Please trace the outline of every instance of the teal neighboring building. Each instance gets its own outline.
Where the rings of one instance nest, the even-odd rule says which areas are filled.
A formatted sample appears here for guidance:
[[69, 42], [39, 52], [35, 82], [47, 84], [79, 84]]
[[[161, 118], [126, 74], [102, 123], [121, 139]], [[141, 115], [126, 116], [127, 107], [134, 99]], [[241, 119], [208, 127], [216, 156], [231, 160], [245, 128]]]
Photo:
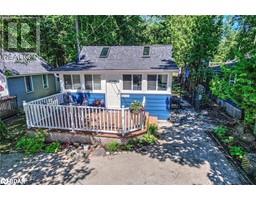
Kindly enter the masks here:
[[52, 67], [47, 63], [42, 58], [37, 55], [33, 53], [29, 53], [11, 52], [2, 51], [0, 54], [0, 73], [5, 76], [5, 87], [1, 87], [1, 81], [0, 84], [1, 89], [9, 90], [4, 93], [10, 96], [17, 96], [17, 103], [19, 108], [22, 108], [22, 101], [30, 101], [47, 96], [60, 92], [59, 79], [55, 75], [49, 71]]

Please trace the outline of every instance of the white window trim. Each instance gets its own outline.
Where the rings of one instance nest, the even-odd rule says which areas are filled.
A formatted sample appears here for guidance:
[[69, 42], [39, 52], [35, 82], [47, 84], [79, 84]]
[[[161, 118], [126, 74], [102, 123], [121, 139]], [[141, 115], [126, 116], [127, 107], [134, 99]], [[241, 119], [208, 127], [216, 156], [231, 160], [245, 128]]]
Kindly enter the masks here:
[[[48, 89], [49, 87], [48, 74], [45, 74], [42, 75], [42, 84], [44, 89]], [[44, 87], [44, 77], [43, 79], [44, 76], [45, 75], [46, 79], [46, 87]]]
[[[101, 84], [102, 79], [102, 75], [100, 74], [85, 74], [83, 75], [84, 77], [84, 90], [87, 91], [102, 91], [102, 82]], [[85, 88], [85, 76], [88, 75], [92, 76], [92, 90], [89, 90]], [[96, 89], [98, 90], [94, 89], [94, 77], [95, 75], [98, 76], [100, 76], [100, 89]]]
[[[25, 85], [26, 93], [30, 93], [34, 92], [33, 80], [32, 76], [24, 76], [24, 81]], [[31, 85], [31, 91], [28, 91], [26, 80], [26, 77], [30, 77]]]
[[[160, 73], [156, 73], [154, 74], [147, 74], [146, 76], [146, 80], [147, 84], [146, 87], [147, 91], [162, 91], [163, 92], [168, 91], [169, 76], [169, 74]], [[167, 85], [166, 90], [159, 90], [158, 87], [158, 76], [161, 75], [167, 75]], [[148, 75], [156, 75], [157, 76], [156, 79], [156, 90], [152, 90], [148, 89]]]
[[[135, 73], [133, 74], [122, 74], [122, 89], [124, 92], [133, 91], [143, 91], [143, 74]], [[141, 75], [141, 90], [134, 90], [133, 87], [133, 76], [135, 75]], [[125, 75], [131, 75], [131, 89], [129, 90], [124, 89], [123, 84], [124, 86], [123, 76]]]

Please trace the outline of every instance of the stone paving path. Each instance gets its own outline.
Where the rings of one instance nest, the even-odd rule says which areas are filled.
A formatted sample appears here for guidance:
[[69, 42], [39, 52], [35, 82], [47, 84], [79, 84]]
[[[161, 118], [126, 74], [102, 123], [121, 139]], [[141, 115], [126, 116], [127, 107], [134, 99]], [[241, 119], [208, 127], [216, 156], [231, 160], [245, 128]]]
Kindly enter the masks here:
[[47, 154], [42, 154], [27, 158], [22, 155], [17, 153], [5, 155], [0, 155], [0, 177], [9, 178], [26, 178], [26, 184], [242, 184], [246, 183], [238, 172], [229, 162], [207, 134], [206, 131], [213, 128], [215, 121], [211, 119], [205, 114], [198, 114], [191, 109], [186, 109], [172, 114], [172, 118], [175, 122], [174, 124], [164, 121], [160, 122], [161, 139], [159, 144], [131, 152], [124, 152], [116, 155], [106, 156], [90, 156], [89, 160], [79, 155], [72, 156], [63, 152], [51, 155]]

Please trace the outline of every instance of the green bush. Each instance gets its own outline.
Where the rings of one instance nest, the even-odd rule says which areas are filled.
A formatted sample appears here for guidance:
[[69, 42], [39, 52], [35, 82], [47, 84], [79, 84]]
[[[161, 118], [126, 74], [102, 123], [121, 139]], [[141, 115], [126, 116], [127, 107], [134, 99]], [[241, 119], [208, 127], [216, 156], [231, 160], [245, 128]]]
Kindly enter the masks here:
[[52, 143], [47, 146], [46, 145], [45, 152], [48, 153], [56, 153], [60, 150], [61, 146], [59, 142], [54, 142]]
[[0, 120], [0, 141], [3, 141], [7, 139], [8, 130], [7, 127], [4, 122]]
[[41, 152], [44, 149], [45, 145], [45, 138], [46, 136], [44, 132], [40, 131], [33, 136], [24, 136], [19, 139], [16, 145], [16, 147], [19, 151], [20, 150], [24, 151], [25, 154], [29, 155]]
[[149, 124], [147, 132], [149, 134], [156, 136], [157, 134], [158, 125], [156, 124]]
[[246, 153], [245, 149], [239, 146], [230, 146], [229, 149], [229, 153], [232, 154], [230, 155], [235, 157], [241, 159], [242, 159]]
[[146, 133], [148, 134], [144, 134], [142, 138], [140, 138], [140, 143], [145, 145], [149, 145], [154, 144], [157, 142], [157, 139], [154, 135], [150, 134]]
[[232, 136], [228, 136], [224, 138], [223, 139], [222, 141], [226, 144], [233, 144], [235, 142], [235, 138]]
[[227, 135], [226, 135], [228, 132], [228, 128], [224, 126], [220, 125], [222, 126], [219, 126], [213, 129], [215, 130], [213, 131], [216, 136], [220, 139], [224, 139]]
[[111, 142], [106, 144], [105, 147], [106, 151], [111, 152], [115, 152], [119, 150], [120, 150], [120, 144], [118, 142], [114, 141]]

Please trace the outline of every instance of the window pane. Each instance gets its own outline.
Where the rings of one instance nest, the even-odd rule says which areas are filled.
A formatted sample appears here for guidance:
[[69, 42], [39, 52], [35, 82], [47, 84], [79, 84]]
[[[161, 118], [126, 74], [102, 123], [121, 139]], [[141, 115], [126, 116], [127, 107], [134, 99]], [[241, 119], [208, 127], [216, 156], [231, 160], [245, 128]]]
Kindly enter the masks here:
[[43, 76], [42, 74], [43, 80], [43, 88], [47, 88], [48, 86], [48, 75], [44, 74]]
[[93, 75], [94, 90], [101, 90], [101, 76], [99, 75]]
[[100, 57], [104, 57], [104, 58], [108, 56], [109, 48], [108, 47], [104, 47], [101, 52]]
[[133, 75], [133, 90], [141, 90], [142, 88], [142, 75]]
[[71, 75], [65, 75], [63, 76], [64, 78], [64, 85], [65, 89], [72, 89], [72, 84]]
[[31, 92], [32, 90], [32, 77], [28, 76], [25, 77], [26, 85], [26, 92]]
[[157, 79], [157, 75], [148, 75], [147, 78], [147, 90], [156, 90], [156, 89], [157, 83], [156, 85], [157, 81], [156, 83]]
[[149, 56], [150, 47], [144, 47], [143, 54], [143, 56]]
[[86, 75], [84, 76], [85, 80], [85, 89], [88, 90], [92, 90], [92, 75]]
[[158, 90], [167, 90], [167, 75], [158, 75]]
[[73, 89], [81, 89], [80, 75], [72, 75], [73, 81]]
[[132, 89], [131, 84], [132, 86], [132, 81], [131, 83], [132, 78], [131, 75], [123, 75], [123, 90], [131, 90]]

